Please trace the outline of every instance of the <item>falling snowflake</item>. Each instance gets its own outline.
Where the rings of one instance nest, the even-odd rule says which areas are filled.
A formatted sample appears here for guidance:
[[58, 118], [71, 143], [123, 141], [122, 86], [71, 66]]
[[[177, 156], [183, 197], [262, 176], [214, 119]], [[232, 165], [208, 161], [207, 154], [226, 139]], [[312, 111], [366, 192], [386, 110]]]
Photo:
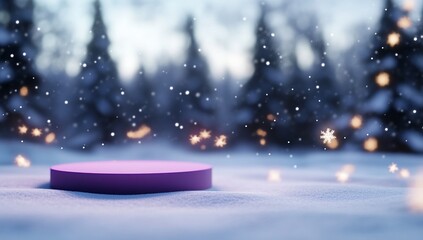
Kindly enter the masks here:
[[336, 139], [336, 135], [335, 137], [334, 134], [335, 131], [329, 128], [327, 128], [326, 131], [321, 131], [321, 134], [320, 139], [323, 139], [323, 143], [326, 144], [328, 144], [332, 142], [332, 140]]
[[194, 145], [200, 142], [201, 141], [201, 137], [197, 135], [191, 135], [189, 141], [190, 139], [190, 143], [193, 145]]
[[205, 139], [207, 139], [211, 137], [211, 131], [208, 131], [206, 129], [202, 130], [199, 134], [200, 138]]
[[227, 137], [225, 135], [221, 135], [218, 137], [216, 137], [215, 142], [215, 146], [218, 147], [223, 147], [227, 144], [226, 139], [227, 141]]
[[394, 173], [398, 171], [399, 170], [397, 164], [393, 163], [391, 163], [391, 164], [388, 168], [390, 173]]

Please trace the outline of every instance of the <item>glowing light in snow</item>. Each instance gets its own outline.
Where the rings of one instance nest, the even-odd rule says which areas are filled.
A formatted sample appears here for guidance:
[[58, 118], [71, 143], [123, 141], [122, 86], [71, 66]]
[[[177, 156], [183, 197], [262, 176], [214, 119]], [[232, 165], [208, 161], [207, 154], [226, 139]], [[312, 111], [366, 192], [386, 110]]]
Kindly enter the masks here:
[[360, 115], [357, 115], [353, 116], [353, 117], [350, 122], [350, 125], [353, 127], [351, 128], [357, 129], [361, 127], [362, 125], [362, 117]]
[[276, 169], [272, 169], [268, 171], [267, 177], [267, 181], [272, 182], [280, 182], [281, 180], [281, 171]]
[[410, 17], [403, 16], [405, 17], [401, 17], [397, 22], [397, 26], [404, 29], [410, 28], [412, 25], [412, 21], [408, 18]]
[[390, 77], [388, 73], [384, 72], [379, 73], [376, 77], [375, 80], [378, 86], [379, 85], [380, 87], [384, 87], [388, 85], [389, 85], [390, 81]]
[[336, 139], [336, 135], [335, 137], [334, 134], [335, 131], [329, 128], [327, 128], [326, 131], [321, 131], [321, 134], [320, 139], [323, 139], [323, 142], [324, 144], [331, 143], [333, 139]]
[[330, 148], [331, 149], [336, 149], [339, 145], [339, 143], [337, 139], [333, 139], [331, 142], [326, 144], [326, 146]]
[[30, 160], [19, 154], [15, 158], [15, 162], [16, 166], [24, 168], [27, 168], [31, 166], [31, 164]]
[[275, 121], [276, 119], [276, 117], [272, 114], [268, 114], [266, 117], [268, 121]]
[[33, 128], [31, 133], [34, 137], [38, 137], [41, 136], [42, 132], [42, 130], [38, 128], [34, 128], [34, 130]]
[[18, 130], [20, 134], [26, 134], [28, 130], [28, 128], [24, 125], [22, 125], [18, 127]]
[[265, 137], [267, 134], [267, 132], [266, 131], [261, 129], [257, 129], [256, 134], [261, 137]]
[[389, 165], [388, 169], [390, 173], [394, 173], [398, 171], [398, 169], [397, 164], [393, 163], [390, 164], [392, 165]]
[[151, 128], [146, 125], [141, 125], [137, 130], [133, 131], [128, 131], [127, 133], [127, 137], [131, 139], [139, 139], [143, 138], [148, 135], [151, 131]]
[[200, 142], [201, 141], [201, 137], [197, 135], [191, 135], [190, 138], [190, 142], [193, 146], [194, 145]]
[[410, 177], [410, 173], [408, 169], [404, 168], [399, 171], [399, 176], [404, 179], [408, 179]]
[[24, 86], [20, 88], [19, 92], [20, 96], [25, 97], [27, 96], [29, 92], [28, 87]]
[[224, 147], [227, 143], [227, 137], [225, 135], [221, 135], [215, 138], [214, 146], [215, 145], [217, 147]]
[[347, 182], [350, 178], [350, 177], [355, 170], [355, 166], [351, 164], [346, 164], [348, 165], [344, 165], [335, 175], [337, 179], [337, 181], [343, 183]]
[[413, 0], [406, 0], [405, 2], [404, 0], [403, 6], [403, 10], [408, 11], [408, 12], [412, 10], [413, 10], [413, 9], [415, 5], [415, 1]]
[[375, 151], [378, 147], [378, 142], [376, 138], [371, 137], [364, 141], [363, 146], [364, 149], [370, 152], [371, 152]]
[[45, 138], [45, 142], [48, 144], [52, 143], [54, 141], [56, 137], [54, 133], [50, 133], [48, 134], [47, 134]]
[[409, 188], [408, 197], [408, 204], [411, 210], [417, 212], [423, 212], [423, 172], [419, 172], [415, 177]]
[[206, 131], [208, 130], [204, 129], [199, 133], [200, 138], [205, 139], [207, 139], [211, 137], [211, 131]]
[[400, 40], [400, 34], [395, 32], [394, 32], [390, 34], [389, 34], [387, 38], [387, 44], [391, 47], [393, 47], [399, 44]]

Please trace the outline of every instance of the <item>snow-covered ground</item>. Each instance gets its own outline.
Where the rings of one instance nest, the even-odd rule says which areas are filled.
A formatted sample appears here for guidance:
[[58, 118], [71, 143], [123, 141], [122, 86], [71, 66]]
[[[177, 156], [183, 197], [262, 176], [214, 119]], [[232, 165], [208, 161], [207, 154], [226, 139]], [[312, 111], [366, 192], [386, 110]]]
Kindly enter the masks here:
[[[259, 153], [246, 146], [231, 150], [225, 150], [208, 153], [187, 151], [165, 143], [149, 143], [118, 148], [105, 148], [86, 154], [29, 144], [2, 142], [0, 148], [0, 239], [166, 239], [350, 239], [423, 239], [423, 213], [414, 211], [410, 206], [409, 200], [410, 187], [423, 163], [422, 155], [383, 154], [379, 153], [371, 154], [352, 152], [300, 152], [288, 153], [277, 149]], [[213, 165], [213, 188], [209, 190], [138, 195], [107, 195], [62, 191], [49, 189], [49, 166], [63, 162], [92, 161], [106, 159], [144, 159], [177, 160], [204, 162]], [[348, 181], [344, 183], [337, 181], [336, 175], [347, 163], [356, 167], [353, 173], [347, 171]], [[393, 161], [400, 169], [407, 168], [411, 175], [407, 178], [388, 172], [388, 167]], [[14, 158], [20, 154], [32, 162], [30, 168], [19, 168], [14, 165]]]

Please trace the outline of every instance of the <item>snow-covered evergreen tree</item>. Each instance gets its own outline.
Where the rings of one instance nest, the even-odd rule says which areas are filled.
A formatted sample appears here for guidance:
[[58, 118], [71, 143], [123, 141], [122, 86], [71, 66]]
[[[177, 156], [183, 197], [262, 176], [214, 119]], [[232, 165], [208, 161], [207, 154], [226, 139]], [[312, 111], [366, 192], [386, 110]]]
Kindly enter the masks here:
[[[407, 23], [409, 21], [408, 13], [396, 6], [392, 0], [387, 0], [380, 22], [379, 28], [374, 37], [370, 54], [366, 59], [367, 67], [367, 96], [360, 110], [365, 124], [355, 135], [361, 144], [369, 138], [377, 141], [377, 150], [394, 151], [423, 151], [422, 145], [417, 139], [422, 139], [422, 119], [420, 114], [423, 110], [422, 92], [419, 88], [422, 84], [421, 70], [417, 56], [415, 52], [415, 42], [409, 32]], [[374, 150], [365, 146], [366, 150]]]
[[281, 59], [280, 54], [275, 46], [273, 38], [275, 35], [270, 28], [266, 20], [267, 11], [264, 5], [261, 5], [261, 10], [255, 31], [256, 37], [253, 60], [254, 66], [254, 71], [252, 76], [242, 88], [239, 101], [237, 108], [237, 121], [240, 126], [239, 131], [240, 137], [250, 139], [258, 134], [260, 138], [265, 137], [268, 139], [280, 139], [280, 129], [275, 129], [276, 124], [280, 125], [280, 121], [287, 121], [286, 116], [286, 108], [289, 103], [284, 98], [285, 94], [284, 77], [281, 70]]
[[129, 94], [132, 95], [128, 98], [130, 99], [129, 103], [130, 113], [128, 117], [131, 118], [131, 127], [136, 128], [144, 124], [151, 126], [154, 122], [154, 117], [156, 116], [156, 112], [154, 108], [154, 98], [156, 94], [150, 81], [142, 66], [137, 73], [130, 88]]
[[85, 59], [82, 63], [81, 70], [77, 80], [74, 98], [71, 103], [75, 106], [72, 127], [68, 135], [69, 140], [68, 144], [72, 146], [86, 148], [91, 147], [97, 144], [103, 144], [119, 142], [125, 138], [126, 113], [121, 111], [122, 99], [126, 97], [118, 77], [116, 66], [110, 55], [108, 50], [110, 43], [102, 15], [100, 2], [97, 0], [94, 3], [94, 21], [92, 27], [92, 38], [88, 45]]
[[11, 1], [0, 1], [0, 40], [0, 121], [1, 128], [0, 133], [1, 137], [12, 137], [18, 135], [18, 127], [22, 126], [43, 128], [45, 123], [42, 110], [40, 106], [39, 90], [41, 78], [35, 67], [35, 61], [37, 50], [32, 39], [33, 33], [33, 13], [34, 5], [32, 0], [9, 0]]
[[186, 131], [178, 131], [177, 136], [184, 138], [189, 135], [195, 130], [203, 128], [209, 129], [213, 127], [215, 122], [215, 107], [212, 101], [212, 88], [210, 83], [209, 74], [207, 63], [201, 54], [201, 50], [196, 40], [194, 31], [195, 29], [195, 19], [192, 17], [188, 17], [185, 26], [185, 30], [189, 44], [183, 71], [182, 78], [173, 91], [174, 95], [172, 110], [172, 118], [175, 124]]
[[[339, 90], [336, 83], [334, 70], [326, 51], [326, 46], [321, 29], [317, 23], [315, 15], [309, 14], [302, 21], [301, 27], [294, 23], [293, 24], [298, 36], [297, 39], [305, 38], [304, 42], [298, 44], [300, 48], [291, 56], [291, 62], [289, 78], [285, 85], [287, 102], [290, 103], [287, 109], [287, 121], [282, 122], [286, 129], [286, 135], [290, 136], [290, 143], [301, 147], [314, 146], [320, 143], [319, 134], [322, 129], [331, 126], [331, 121], [336, 117], [339, 103]], [[297, 56], [307, 45], [313, 57], [312, 64], [305, 69], [300, 68]]]

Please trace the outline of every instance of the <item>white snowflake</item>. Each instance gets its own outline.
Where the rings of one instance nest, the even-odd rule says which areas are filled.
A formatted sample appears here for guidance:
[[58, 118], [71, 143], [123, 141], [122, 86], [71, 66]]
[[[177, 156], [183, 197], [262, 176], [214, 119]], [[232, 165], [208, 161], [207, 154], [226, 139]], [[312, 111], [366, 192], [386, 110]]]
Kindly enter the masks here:
[[335, 135], [334, 137], [334, 133], [335, 131], [329, 128], [327, 128], [326, 131], [321, 131], [321, 134], [320, 139], [323, 139], [323, 142], [324, 144], [331, 143], [332, 140], [337, 138], [336, 137]]

